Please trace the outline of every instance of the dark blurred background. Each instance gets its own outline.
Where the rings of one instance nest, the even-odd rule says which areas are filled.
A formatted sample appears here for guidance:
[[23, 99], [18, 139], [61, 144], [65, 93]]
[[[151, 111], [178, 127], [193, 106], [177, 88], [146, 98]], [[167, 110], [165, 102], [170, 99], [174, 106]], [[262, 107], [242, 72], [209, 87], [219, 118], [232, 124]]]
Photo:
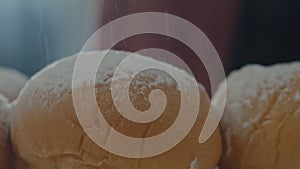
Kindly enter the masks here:
[[[28, 75], [32, 75], [49, 63], [61, 58], [78, 52], [87, 39], [98, 29], [103, 25], [116, 18], [129, 14], [140, 12], [159, 11], [174, 14], [184, 18], [196, 25], [210, 38], [220, 55], [227, 73], [250, 63], [257, 63], [266, 65], [280, 62], [299, 61], [300, 57], [299, 47], [300, 43], [300, 2], [289, 0], [229, 0], [225, 1], [211, 0], [163, 0], [91, 0], [87, 1], [77, 0], [0, 0], [0, 66], [12, 67]], [[152, 35], [144, 35], [129, 38], [116, 45], [116, 49], [135, 51], [145, 48], [158, 47], [169, 50], [177, 54], [193, 68], [199, 81], [207, 85], [207, 77], [201, 73], [206, 71], [201, 65], [201, 61], [196, 61], [197, 57], [193, 57], [193, 53], [186, 46], [167, 37]]]
[[244, 0], [242, 3], [242, 9], [240, 16], [238, 29], [232, 56], [233, 57], [233, 61], [231, 65], [231, 69], [235, 69], [250, 63], [258, 63], [266, 65], [272, 64], [280, 62], [300, 61], [300, 52], [299, 48], [300, 42], [300, 1], [286, 0]]

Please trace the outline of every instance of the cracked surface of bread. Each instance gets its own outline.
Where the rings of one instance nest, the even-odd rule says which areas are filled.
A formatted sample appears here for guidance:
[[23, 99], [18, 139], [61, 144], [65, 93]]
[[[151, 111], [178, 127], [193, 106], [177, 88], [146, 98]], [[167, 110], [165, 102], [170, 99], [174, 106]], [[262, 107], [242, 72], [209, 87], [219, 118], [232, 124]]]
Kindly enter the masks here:
[[[47, 67], [47, 68], [33, 77], [27, 84], [21, 93], [13, 109], [12, 128], [12, 141], [16, 153], [32, 167], [43, 169], [158, 169], [189, 169], [192, 163], [200, 169], [211, 169], [215, 168], [219, 160], [221, 153], [221, 139], [219, 130], [216, 130], [212, 137], [204, 144], [199, 144], [198, 139], [202, 127], [206, 118], [210, 104], [210, 100], [203, 87], [199, 85], [200, 95], [201, 99], [199, 113], [195, 124], [191, 131], [183, 141], [174, 148], [163, 154], [154, 157], [142, 159], [125, 158], [109, 153], [98, 146], [85, 134], [78, 120], [73, 106], [71, 84], [73, 67], [77, 56], [72, 56]], [[126, 135], [133, 137], [147, 137], [159, 134], [169, 127], [176, 118], [180, 104], [179, 92], [173, 79], [160, 72], [153, 70], [138, 74], [133, 80], [129, 89], [132, 103], [136, 108], [142, 111], [149, 108], [148, 96], [151, 90], [158, 88], [164, 91], [168, 99], [168, 103], [164, 112], [158, 119], [148, 124], [135, 123], [126, 119], [119, 114], [113, 104], [110, 92], [111, 72], [111, 65], [108, 63], [101, 68], [104, 72], [98, 74], [96, 86], [96, 93], [98, 105], [107, 121], [118, 131]], [[121, 59], [127, 52], [114, 52], [108, 54]], [[85, 90], [84, 88], [89, 86], [89, 82], [76, 88], [76, 90]], [[116, 81], [129, 80], [124, 77], [120, 77]], [[84, 55], [96, 55], [98, 52], [91, 52]], [[152, 85], [146, 85], [142, 83], [146, 81]], [[152, 62], [157, 62], [152, 59], [147, 59]]]
[[[300, 136], [299, 132], [300, 128], [300, 101], [299, 97], [300, 91], [300, 62], [283, 64], [266, 67], [255, 65], [248, 66], [238, 71], [233, 72], [227, 79], [227, 98], [225, 110], [221, 124], [221, 131], [223, 136], [224, 148], [223, 158], [221, 164], [221, 168], [240, 169], [280, 169], [284, 168], [295, 169], [300, 168]], [[220, 100], [218, 96], [223, 94], [226, 89], [223, 83], [220, 87], [213, 99], [213, 102], [216, 106]]]

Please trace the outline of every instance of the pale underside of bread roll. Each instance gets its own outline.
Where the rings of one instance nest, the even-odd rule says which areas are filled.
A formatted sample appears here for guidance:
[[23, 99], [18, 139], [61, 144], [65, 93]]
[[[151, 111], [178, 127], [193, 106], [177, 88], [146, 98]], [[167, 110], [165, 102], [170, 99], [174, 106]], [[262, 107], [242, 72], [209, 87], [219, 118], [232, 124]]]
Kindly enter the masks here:
[[[31, 79], [23, 89], [13, 109], [12, 128], [12, 140], [15, 152], [32, 167], [43, 169], [158, 169], [215, 169], [221, 154], [221, 139], [218, 129], [209, 140], [203, 144], [199, 144], [198, 139], [203, 125], [210, 107], [210, 101], [203, 87], [199, 85], [199, 93], [201, 98], [199, 112], [196, 122], [191, 131], [176, 147], [160, 155], [143, 159], [127, 158], [112, 154], [104, 150], [92, 141], [86, 134], [79, 123], [74, 109], [72, 97], [72, 75], [74, 66], [77, 56], [71, 56], [47, 67]], [[133, 80], [129, 88], [130, 98], [134, 107], [142, 112], [150, 108], [148, 97], [150, 92], [154, 89], [161, 89], [169, 100], [163, 114], [155, 121], [145, 124], [132, 122], [119, 114], [112, 100], [110, 88], [112, 75], [117, 63], [130, 53], [122, 52], [111, 51], [107, 56], [116, 58], [100, 66], [97, 75], [95, 88], [98, 105], [108, 123], [117, 131], [131, 137], [143, 138], [159, 134], [170, 127], [176, 118], [180, 107], [180, 92], [173, 78], [158, 70], [151, 70], [139, 73]], [[89, 82], [76, 86], [76, 90], [80, 90], [85, 91], [85, 88], [93, 86]], [[128, 80], [125, 75], [115, 78], [117, 84], [124, 80]], [[150, 62], [158, 62], [158, 61], [138, 55], [134, 56], [142, 58]], [[99, 54], [99, 51], [84, 53], [86, 56]], [[190, 76], [186, 73], [187, 77], [186, 90], [189, 90], [189, 80]], [[183, 71], [178, 69], [174, 67], [175, 71]], [[163, 63], [169, 68], [171, 65]], [[130, 74], [130, 69], [125, 73]], [[81, 102], [86, 102], [83, 98]]]
[[[296, 169], [300, 168], [300, 109], [300, 63], [296, 63], [284, 64], [266, 67], [255, 65], [247, 66], [241, 70], [236, 71], [229, 76], [227, 80], [227, 101], [223, 118], [221, 122], [221, 128], [224, 144], [224, 152], [221, 164], [221, 168], [228, 169], [281, 169], [283, 168]], [[213, 99], [213, 103], [216, 105], [226, 89], [223, 83], [220, 87]]]

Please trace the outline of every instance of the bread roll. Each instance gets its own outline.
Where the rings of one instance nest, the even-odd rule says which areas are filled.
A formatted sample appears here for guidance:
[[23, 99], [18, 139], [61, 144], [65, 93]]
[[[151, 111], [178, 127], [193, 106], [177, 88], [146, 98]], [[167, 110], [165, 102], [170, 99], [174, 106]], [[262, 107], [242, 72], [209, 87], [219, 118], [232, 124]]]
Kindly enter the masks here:
[[[221, 130], [224, 142], [224, 152], [220, 168], [225, 169], [281, 169], [285, 168], [292, 169], [300, 169], [300, 100], [300, 62], [296, 63], [284, 64], [266, 67], [255, 65], [251, 65], [232, 73], [227, 80], [227, 98], [224, 115], [221, 124]], [[223, 83], [220, 87], [213, 99], [213, 103], [217, 106], [220, 101], [220, 96], [225, 94], [226, 89]]]
[[[7, 100], [4, 102], [11, 102], [15, 100], [19, 94], [20, 91], [25, 84], [27, 80], [27, 76], [13, 69], [8, 68], [0, 67], [0, 92], [1, 97], [3, 98], [7, 98], [8, 99], [1, 99], [3, 100]], [[0, 118], [1, 124], [3, 126], [0, 126], [1, 133], [5, 139], [1, 140], [1, 147], [2, 145], [8, 148], [4, 149], [2, 150], [4, 150], [0, 156], [0, 161], [2, 160], [10, 163], [8, 168], [11, 169], [14, 165], [15, 162], [13, 162], [12, 153], [10, 149], [11, 147], [9, 136], [10, 134], [9, 130], [10, 126], [10, 118], [11, 114], [7, 113], [3, 113], [2, 118]], [[19, 168], [18, 166], [20, 165], [15, 166], [15, 169], [23, 169], [23, 163]], [[18, 159], [13, 159], [16, 160], [16, 164], [19, 164], [21, 161]], [[9, 110], [8, 109], [5, 105], [5, 112]], [[0, 169], [3, 169], [1, 165], [0, 164]], [[5, 95], [3, 97], [1, 94]], [[11, 161], [7, 160], [10, 159]]]
[[14, 100], [18, 95], [20, 91], [26, 82], [27, 81], [27, 77], [23, 74], [13, 69], [0, 67], [0, 93], [4, 95], [9, 101], [10, 102]]
[[[190, 133], [174, 148], [160, 155], [142, 159], [122, 157], [108, 152], [101, 148], [90, 139], [83, 130], [78, 120], [73, 106], [71, 84], [73, 69], [77, 56], [72, 56], [61, 60], [49, 66], [33, 77], [22, 91], [15, 105], [12, 121], [12, 140], [14, 149], [19, 156], [26, 161], [33, 167], [44, 169], [131, 169], [135, 168], [146, 169], [214, 169], [218, 163], [221, 153], [221, 137], [218, 129], [214, 134], [205, 144], [198, 144], [199, 135], [210, 106], [210, 101], [203, 87], [199, 86], [200, 95], [201, 99], [199, 113], [195, 124]], [[125, 55], [130, 55], [126, 52], [122, 52], [110, 51], [107, 58], [115, 57], [110, 62], [100, 65], [95, 87], [98, 106], [102, 111], [105, 118], [117, 131], [130, 137], [141, 138], [157, 135], [167, 129], [173, 123], [176, 118], [180, 103], [179, 92], [173, 79], [169, 76], [159, 71], [153, 70], [146, 71], [137, 75], [132, 82], [129, 89], [132, 103], [138, 110], [143, 111], [149, 109], [148, 94], [154, 89], [158, 88], [164, 91], [168, 100], [164, 113], [157, 120], [145, 124], [132, 122], [120, 115], [113, 103], [110, 88], [112, 74], [118, 60], [123, 59]], [[158, 61], [138, 55], [134, 57], [142, 58], [150, 63], [159, 63]], [[83, 90], [91, 84], [88, 81], [74, 90]], [[101, 54], [96, 50], [95, 52], [82, 53], [87, 57]], [[118, 85], [122, 80], [129, 80], [125, 78], [119, 77], [115, 80]], [[183, 71], [178, 69], [174, 67], [175, 71]], [[159, 62], [167, 66], [172, 66], [167, 64]], [[124, 70], [130, 74], [130, 70]], [[82, 102], [86, 101], [83, 97]]]
[[[10, 102], [14, 101], [17, 97], [20, 91], [26, 82], [27, 80], [27, 76], [15, 70], [8, 68], [0, 67], [0, 93], [4, 95], [3, 96], [1, 95], [2, 98], [7, 98], [6, 101]], [[2, 161], [1, 160], [6, 161], [7, 165], [9, 162], [9, 168], [13, 168], [12, 167], [14, 163], [12, 160], [12, 155], [10, 151], [10, 145], [8, 137], [9, 139], [9, 124], [10, 114], [6, 113], [2, 113], [2, 116], [5, 116], [5, 121], [4, 119], [0, 120], [1, 122], [0, 130], [1, 138], [1, 146], [2, 146], [6, 147], [0, 156], [0, 163], [2, 163]], [[17, 167], [16, 169], [23, 169], [23, 164], [21, 168]], [[0, 164], [0, 169], [2, 169], [2, 165]], [[3, 168], [7, 169], [8, 167]], [[4, 145], [4, 141], [6, 142]], [[11, 161], [7, 160], [10, 159]], [[3, 144], [2, 142], [3, 139]]]
[[3, 97], [0, 93], [0, 169], [9, 169], [12, 167], [13, 163], [13, 158], [9, 136], [9, 126], [7, 114], [8, 112], [8, 106], [7, 108], [8, 103], [7, 99]]

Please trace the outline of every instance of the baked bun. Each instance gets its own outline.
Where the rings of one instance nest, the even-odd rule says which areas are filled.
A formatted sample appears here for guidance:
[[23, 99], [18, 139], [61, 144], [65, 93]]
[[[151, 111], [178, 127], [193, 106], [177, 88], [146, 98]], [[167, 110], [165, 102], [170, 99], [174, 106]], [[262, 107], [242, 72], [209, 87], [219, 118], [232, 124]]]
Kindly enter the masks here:
[[27, 81], [27, 77], [23, 74], [15, 70], [8, 68], [0, 67], [0, 93], [6, 97], [9, 101], [10, 102], [14, 100], [18, 95], [20, 91], [26, 82]]
[[8, 113], [8, 102], [6, 98], [0, 94], [0, 169], [11, 169], [13, 162], [13, 158], [9, 136], [9, 125], [7, 113]]
[[[0, 146], [0, 150], [4, 149], [0, 153], [0, 169], [9, 169], [13, 168], [14, 161], [13, 163], [12, 158], [12, 153], [10, 149], [11, 147], [9, 136], [10, 134], [9, 130], [10, 120], [10, 115], [11, 114], [7, 113], [9, 109], [7, 105], [8, 105], [7, 101], [8, 102], [13, 102], [17, 97], [20, 91], [26, 82], [27, 80], [27, 76], [13, 69], [8, 68], [0, 67], [0, 100], [2, 100], [2, 106], [5, 103], [6, 106], [2, 107], [1, 111], [5, 111], [5, 113], [1, 112], [0, 113], [1, 114], [2, 114], [0, 118], [0, 141], [1, 145]], [[25, 169], [27, 168], [23, 168], [23, 164], [16, 168], [17, 169]], [[7, 166], [3, 168], [3, 164], [4, 160]], [[19, 160], [17, 160], [17, 163], [19, 163]]]
[[[255, 65], [247, 66], [241, 70], [233, 72], [227, 79], [227, 97], [224, 115], [221, 124], [221, 131], [223, 136], [224, 150], [223, 157], [220, 168], [225, 169], [281, 169], [285, 168], [292, 169], [300, 169], [300, 100], [300, 62], [296, 63], [284, 64], [266, 67]], [[212, 100], [215, 105], [219, 105], [221, 96], [225, 94], [226, 89], [223, 83]]]
[[[106, 151], [96, 144], [90, 138], [83, 130], [76, 115], [73, 104], [72, 95], [72, 79], [74, 64], [78, 56], [73, 56], [61, 60], [49, 66], [33, 77], [27, 84], [22, 91], [15, 105], [12, 121], [12, 140], [15, 152], [23, 159], [28, 162], [31, 166], [42, 169], [131, 169], [135, 168], [150, 169], [211, 169], [215, 168], [219, 160], [221, 153], [221, 137], [218, 129], [208, 141], [202, 144], [198, 143], [200, 132], [206, 118], [210, 105], [210, 100], [203, 87], [199, 85], [200, 96], [201, 98], [199, 113], [195, 124], [188, 135], [174, 148], [160, 155], [141, 159], [122, 157]], [[131, 100], [135, 108], [141, 111], [149, 109], [149, 104], [148, 97], [151, 90], [159, 88], [165, 93], [168, 101], [163, 113], [159, 118], [152, 122], [144, 124], [131, 121], [120, 115], [113, 103], [110, 89], [113, 72], [118, 62], [131, 53], [125, 52], [110, 51], [106, 58], [115, 57], [99, 67], [95, 88], [97, 101], [99, 107], [107, 122], [117, 131], [130, 137], [141, 138], [152, 136], [159, 134], [171, 126], [176, 118], [180, 105], [180, 93], [172, 77], [157, 70], [153, 70], [145, 71], [136, 75], [132, 81], [129, 88]], [[172, 66], [140, 55], [134, 56], [150, 63], [158, 63], [164, 65], [182, 73], [183, 71]], [[89, 81], [76, 86], [74, 90], [85, 91], [87, 86], [92, 86]], [[96, 51], [94, 52], [83, 53], [84, 57], [99, 56], [101, 52]], [[129, 80], [121, 75], [115, 79], [116, 84], [120, 84], [122, 80]], [[90, 103], [82, 97], [80, 102], [84, 102], [88, 106]], [[186, 81], [186, 89], [189, 90], [189, 81]], [[125, 73], [131, 74], [131, 70], [125, 70]], [[191, 79], [186, 72], [187, 79]]]

